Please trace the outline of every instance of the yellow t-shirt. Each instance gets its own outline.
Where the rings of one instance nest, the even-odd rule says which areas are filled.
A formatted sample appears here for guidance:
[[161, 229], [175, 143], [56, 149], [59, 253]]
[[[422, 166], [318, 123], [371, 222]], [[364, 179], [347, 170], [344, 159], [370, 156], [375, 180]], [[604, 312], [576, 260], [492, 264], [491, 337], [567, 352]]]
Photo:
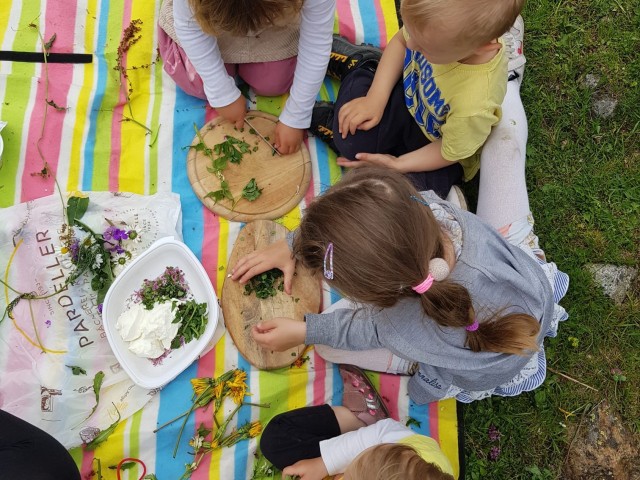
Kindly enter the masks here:
[[[479, 151], [489, 135], [492, 127], [501, 119], [501, 105], [506, 93], [507, 73], [507, 59], [504, 53], [504, 45], [500, 39], [502, 47], [490, 62], [478, 65], [471, 65], [454, 62], [450, 64], [432, 64], [420, 53], [406, 48], [403, 73], [404, 94], [406, 106], [423, 132], [430, 141], [442, 139], [442, 157], [450, 161], [459, 161], [463, 167], [465, 180], [469, 180], [475, 176], [480, 167]], [[403, 29], [404, 38], [408, 38], [407, 30]]]
[[413, 447], [426, 462], [435, 464], [441, 469], [443, 473], [454, 475], [454, 472], [450, 462], [440, 448], [437, 442], [432, 438], [418, 434], [414, 434], [397, 441], [396, 443], [407, 445]]

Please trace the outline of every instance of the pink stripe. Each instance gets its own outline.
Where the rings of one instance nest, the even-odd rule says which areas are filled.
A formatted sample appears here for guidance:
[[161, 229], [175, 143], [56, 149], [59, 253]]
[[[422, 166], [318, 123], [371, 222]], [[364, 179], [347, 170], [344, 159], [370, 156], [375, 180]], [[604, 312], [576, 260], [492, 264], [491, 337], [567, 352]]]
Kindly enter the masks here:
[[[72, 64], [49, 64], [48, 68], [49, 72], [49, 97], [45, 98], [46, 83], [44, 73], [44, 65], [42, 65], [42, 75], [38, 83], [34, 106], [30, 116], [25, 155], [25, 166], [21, 184], [21, 202], [45, 196], [54, 193], [55, 185], [54, 181], [59, 159], [65, 113], [48, 106], [45, 102], [50, 99], [60, 106], [66, 106], [74, 68]], [[42, 35], [46, 42], [56, 33], [56, 39], [51, 50], [55, 52], [74, 52], [74, 33], [76, 29], [76, 0], [69, 0], [63, 9], [58, 8], [57, 2], [47, 2], [45, 15], [46, 21]], [[41, 172], [44, 166], [38, 152], [37, 143], [42, 133], [42, 139], [40, 147], [49, 168], [50, 176], [46, 178], [32, 174]], [[42, 132], [42, 122], [45, 109], [48, 109], [45, 128]]]
[[387, 41], [387, 35], [386, 26], [385, 22], [384, 15], [381, 4], [381, 0], [374, 0], [374, 6], [376, 13], [376, 17], [378, 21], [379, 32], [380, 38], [380, 47], [382, 48], [386, 47]]
[[395, 419], [399, 420], [398, 401], [401, 377], [397, 375], [385, 374], [380, 374], [380, 383], [379, 392], [389, 410], [390, 416]]
[[313, 355], [313, 369], [314, 373], [313, 386], [313, 394], [312, 405], [320, 405], [327, 403], [326, 390], [326, 378], [327, 368], [326, 361], [316, 353], [314, 348]]
[[355, 25], [351, 9], [350, 2], [346, 1], [338, 1], [336, 7], [338, 15], [339, 23], [339, 34], [343, 36], [352, 42], [355, 42]]
[[83, 451], [82, 462], [81, 461], [80, 471], [82, 478], [92, 478], [92, 473], [95, 474], [93, 462], [94, 458], [94, 451]]
[[439, 413], [438, 408], [439, 402], [432, 402], [428, 404], [429, 430], [429, 436], [433, 438], [436, 442], [440, 443], [439, 436]]
[[[119, 173], [122, 149], [122, 124], [124, 109], [127, 100], [125, 90], [128, 87], [126, 83], [118, 90], [118, 101], [113, 109], [111, 133], [111, 143], [109, 167], [109, 191], [119, 191]], [[123, 25], [118, 42], [121, 41], [124, 29], [128, 27], [131, 20], [132, 0], [126, 0], [123, 8], [122, 25]], [[126, 69], [128, 56], [125, 52], [122, 58], [122, 66]]]

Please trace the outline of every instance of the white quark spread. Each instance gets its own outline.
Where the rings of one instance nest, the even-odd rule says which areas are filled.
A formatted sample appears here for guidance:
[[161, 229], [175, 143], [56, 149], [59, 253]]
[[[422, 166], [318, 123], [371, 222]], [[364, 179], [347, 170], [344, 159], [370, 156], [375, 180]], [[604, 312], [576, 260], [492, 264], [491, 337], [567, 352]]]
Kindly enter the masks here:
[[168, 349], [180, 326], [180, 323], [172, 323], [175, 317], [175, 313], [172, 309], [172, 302], [158, 303], [150, 310], [145, 309], [142, 303], [135, 304], [120, 315], [116, 323], [116, 328], [125, 342], [127, 342], [129, 350], [138, 356], [148, 358], [156, 358], [162, 355]]

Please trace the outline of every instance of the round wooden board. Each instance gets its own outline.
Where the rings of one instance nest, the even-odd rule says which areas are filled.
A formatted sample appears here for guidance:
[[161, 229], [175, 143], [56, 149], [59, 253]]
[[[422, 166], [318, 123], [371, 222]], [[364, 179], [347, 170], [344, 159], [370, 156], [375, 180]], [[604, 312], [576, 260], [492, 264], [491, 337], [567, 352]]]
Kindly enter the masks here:
[[[233, 205], [231, 200], [225, 199], [216, 202], [206, 195], [221, 188], [221, 180], [206, 168], [212, 166], [211, 158], [194, 148], [190, 149], [187, 161], [187, 172], [192, 187], [197, 196], [209, 210], [229, 220], [247, 222], [259, 219], [275, 219], [291, 211], [300, 201], [307, 191], [311, 177], [311, 163], [307, 146], [303, 142], [299, 151], [293, 154], [279, 156], [274, 154], [267, 144], [245, 124], [244, 129], [237, 129], [229, 122], [219, 117], [203, 126], [200, 133], [208, 149], [225, 141], [227, 135], [248, 143], [253, 152], [243, 154], [242, 161], [238, 164], [229, 163], [222, 173], [237, 204]], [[260, 134], [274, 141], [277, 118], [272, 115], [258, 111], [249, 111], [246, 117]], [[263, 193], [254, 201], [249, 201], [241, 197], [242, 189], [253, 177]], [[191, 146], [197, 146], [201, 141], [196, 134]]]
[[[228, 278], [224, 282], [221, 298], [221, 303], [226, 326], [236, 346], [243, 357], [255, 367], [266, 370], [281, 368], [292, 364], [303, 352], [305, 346], [301, 345], [283, 352], [267, 351], [255, 343], [251, 334], [252, 327], [260, 321], [278, 317], [287, 317], [304, 322], [304, 313], [317, 313], [320, 307], [321, 297], [321, 285], [318, 278], [311, 275], [308, 271], [298, 264], [292, 286], [292, 296], [280, 291], [276, 296], [265, 299], [258, 299], [254, 294], [244, 295], [244, 286]], [[286, 228], [272, 221], [260, 220], [248, 224], [240, 231], [228, 263], [231, 268], [243, 256], [284, 238], [287, 232]]]

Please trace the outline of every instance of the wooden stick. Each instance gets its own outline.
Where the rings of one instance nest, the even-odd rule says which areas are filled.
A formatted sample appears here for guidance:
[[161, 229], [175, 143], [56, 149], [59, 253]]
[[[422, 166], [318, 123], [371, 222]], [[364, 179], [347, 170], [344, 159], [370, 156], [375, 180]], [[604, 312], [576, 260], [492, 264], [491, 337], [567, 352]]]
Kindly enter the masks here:
[[574, 382], [580, 385], [590, 389], [594, 391], [599, 392], [599, 390], [591, 386], [577, 380], [567, 375], [555, 370], [548, 366], [547, 365], [547, 370], [562, 377], [566, 379]]

